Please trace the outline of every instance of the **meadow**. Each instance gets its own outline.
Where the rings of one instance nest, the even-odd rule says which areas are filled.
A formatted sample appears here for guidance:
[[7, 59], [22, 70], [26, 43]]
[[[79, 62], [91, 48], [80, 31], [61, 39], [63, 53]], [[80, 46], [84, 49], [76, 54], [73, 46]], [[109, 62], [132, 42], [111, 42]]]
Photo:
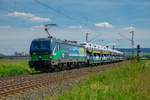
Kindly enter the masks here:
[[48, 99], [68, 100], [150, 100], [150, 60], [146, 60], [138, 63], [136, 62], [135, 61], [129, 64], [125, 65], [120, 65], [122, 66], [115, 68], [111, 68], [113, 69], [105, 71], [102, 73], [94, 74], [89, 76], [87, 80], [84, 82], [78, 85], [77, 85], [70, 90], [66, 91], [63, 95], [52, 98], [50, 96]]
[[33, 70], [29, 68], [28, 61], [27, 60], [23, 60], [9, 59], [0, 59], [0, 77], [12, 76], [21, 75], [31, 74], [33, 71]]

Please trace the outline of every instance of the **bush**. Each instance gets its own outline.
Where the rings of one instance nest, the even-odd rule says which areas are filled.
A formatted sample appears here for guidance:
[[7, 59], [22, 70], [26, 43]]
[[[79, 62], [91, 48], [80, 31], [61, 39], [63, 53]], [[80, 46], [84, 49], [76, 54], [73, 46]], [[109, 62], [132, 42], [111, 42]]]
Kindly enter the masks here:
[[21, 75], [24, 74], [28, 74], [32, 73], [32, 70], [29, 68], [28, 63], [27, 61], [21, 60], [17, 61], [19, 60], [1, 60], [0, 63], [0, 77], [11, 76]]

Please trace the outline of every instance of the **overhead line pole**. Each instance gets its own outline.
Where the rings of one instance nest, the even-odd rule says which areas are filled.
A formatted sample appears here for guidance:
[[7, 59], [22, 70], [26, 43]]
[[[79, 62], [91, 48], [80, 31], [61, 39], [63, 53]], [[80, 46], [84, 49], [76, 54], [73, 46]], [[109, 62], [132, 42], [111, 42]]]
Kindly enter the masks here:
[[132, 34], [131, 40], [132, 50], [132, 59], [134, 56], [134, 31], [129, 32]]
[[134, 31], [133, 30], [129, 32], [131, 33], [131, 38], [129, 38], [119, 33], [118, 34], [123, 37], [130, 41], [131, 43], [132, 54], [132, 58], [134, 58]]
[[89, 33], [86, 33], [86, 42], [90, 42], [88, 40]]

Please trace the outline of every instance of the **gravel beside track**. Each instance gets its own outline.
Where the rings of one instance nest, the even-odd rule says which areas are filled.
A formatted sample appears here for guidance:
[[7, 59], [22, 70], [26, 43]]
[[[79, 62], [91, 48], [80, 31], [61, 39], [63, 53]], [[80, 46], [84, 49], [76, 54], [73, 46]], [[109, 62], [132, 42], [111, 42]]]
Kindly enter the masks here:
[[[129, 63], [129, 61], [122, 61], [124, 62], [115, 63], [104, 65], [100, 65], [96, 67], [88, 67], [76, 69], [62, 71], [60, 72], [48, 73], [33, 75], [18, 76], [5, 78], [0, 78], [0, 100], [2, 99], [11, 100], [16, 100], [16, 95], [20, 95], [18, 96], [18, 100], [22, 99], [27, 100], [25, 99], [32, 100], [39, 100], [43, 99], [46, 95], [56, 95], [57, 93], [55, 92], [59, 92], [58, 94], [59, 94], [63, 92], [65, 85], [65, 88], [67, 88], [66, 86], [70, 86], [70, 82], [72, 86], [75, 83], [79, 83], [82, 78], [90, 74], [103, 71], [112, 67], [117, 67], [118, 65], [125, 64]], [[31, 91], [37, 93], [38, 96], [37, 97], [32, 95], [33, 96], [29, 95], [32, 94]], [[42, 94], [44, 93], [43, 89], [48, 89], [49, 92]], [[39, 90], [41, 91], [42, 88], [42, 92], [39, 92]], [[38, 89], [38, 92], [36, 92], [37, 91]]]

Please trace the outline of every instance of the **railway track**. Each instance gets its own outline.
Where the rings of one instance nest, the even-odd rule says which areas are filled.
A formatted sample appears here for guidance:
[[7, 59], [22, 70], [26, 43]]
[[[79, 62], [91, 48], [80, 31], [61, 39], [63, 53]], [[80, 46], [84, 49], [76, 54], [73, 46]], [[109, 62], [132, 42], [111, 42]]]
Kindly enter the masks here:
[[127, 62], [123, 61], [125, 62], [120, 62], [118, 63], [105, 65], [97, 67], [90, 67], [78, 69], [76, 69], [64, 71], [52, 73], [43, 74], [35, 75], [30, 75], [14, 77], [5, 78], [1, 78], [0, 81], [0, 99], [3, 99], [7, 97], [8, 96], [14, 95], [19, 93], [20, 94], [28, 90], [38, 88], [47, 86], [53, 84], [61, 84], [61, 83], [71, 79], [75, 79], [80, 77], [83, 76], [90, 74], [90, 73], [102, 71], [108, 68], [122, 64]]

